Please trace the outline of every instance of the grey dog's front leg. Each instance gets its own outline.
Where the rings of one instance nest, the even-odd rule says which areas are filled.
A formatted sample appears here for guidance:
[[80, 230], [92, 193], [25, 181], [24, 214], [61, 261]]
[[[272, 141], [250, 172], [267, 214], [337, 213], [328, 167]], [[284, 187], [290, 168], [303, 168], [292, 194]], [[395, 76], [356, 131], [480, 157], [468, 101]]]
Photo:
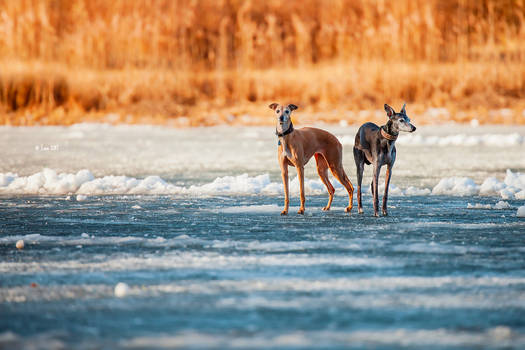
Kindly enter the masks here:
[[379, 202], [378, 197], [378, 180], [381, 166], [377, 164], [374, 164], [373, 173], [372, 189], [373, 191], [373, 200], [374, 216], [378, 217], [379, 216], [378, 211], [378, 206]]
[[356, 166], [357, 184], [357, 196], [358, 210], [359, 214], [363, 214], [362, 203], [362, 188], [361, 190], [364, 167], [364, 153], [356, 148], [355, 146], [353, 150], [354, 152], [354, 158]]
[[382, 212], [384, 216], [388, 216], [387, 210], [388, 190], [391, 177], [392, 169], [391, 165], [387, 165], [387, 168], [385, 176], [385, 187], [383, 199], [382, 204]]

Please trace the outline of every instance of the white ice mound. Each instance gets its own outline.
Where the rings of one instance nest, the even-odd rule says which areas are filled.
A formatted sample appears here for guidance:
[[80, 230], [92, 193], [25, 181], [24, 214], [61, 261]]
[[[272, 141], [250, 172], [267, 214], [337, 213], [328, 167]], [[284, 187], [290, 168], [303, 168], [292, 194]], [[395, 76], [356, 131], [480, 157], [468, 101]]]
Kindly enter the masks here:
[[114, 291], [114, 293], [116, 297], [121, 298], [125, 297], [129, 292], [130, 288], [129, 287], [126, 283], [120, 282], [115, 286]]
[[512, 172], [511, 170], [507, 170], [505, 178], [503, 182], [493, 177], [487, 178], [482, 184], [480, 188], [480, 195], [500, 195], [502, 199], [525, 199], [525, 174], [517, 172]]
[[498, 195], [503, 199], [507, 200], [520, 199], [525, 199], [525, 173], [513, 172], [508, 168], [504, 181], [501, 181], [493, 177], [486, 178], [480, 187], [472, 179], [464, 177], [453, 177], [441, 179], [439, 183], [432, 189], [432, 194], [437, 195], [468, 196], [477, 195]]
[[517, 210], [517, 214], [516, 212], [517, 217], [524, 217], [525, 219], [525, 206], [520, 206]]
[[89, 170], [81, 170], [75, 174], [59, 173], [51, 169], [45, 168], [41, 172], [28, 176], [20, 176], [12, 173], [0, 174], [0, 193], [19, 194], [77, 194], [77, 200], [81, 200], [86, 199], [85, 195], [98, 194], [116, 194], [139, 193], [149, 194], [170, 193], [177, 193], [181, 191], [181, 188], [167, 183], [158, 176], [151, 176], [141, 180], [135, 178], [123, 176], [107, 176], [100, 178], [95, 178]]
[[451, 177], [441, 179], [439, 183], [433, 188], [432, 193], [434, 195], [440, 195], [463, 196], [470, 196], [478, 194], [480, 186], [475, 183], [472, 179], [465, 177]]
[[485, 179], [480, 188], [480, 194], [483, 195], [492, 195], [499, 194], [499, 190], [500, 191], [506, 187], [506, 185], [505, 184], [494, 177], [490, 177], [486, 179]]
[[495, 205], [478, 203], [474, 204], [468, 203], [467, 208], [468, 209], [494, 209], [498, 210], [507, 209], [512, 209], [512, 207], [508, 202], [504, 201], [498, 201]]
[[490, 209], [493, 207], [489, 204], [484, 204], [478, 203], [474, 204], [468, 203], [467, 205], [467, 209]]
[[88, 199], [88, 197], [87, 196], [82, 194], [79, 194], [76, 196], [76, 200], [79, 201], [84, 201]]
[[199, 186], [192, 186], [188, 189], [190, 193], [199, 194], [209, 194], [209, 195], [221, 193], [255, 194], [264, 193], [273, 193], [279, 190], [278, 185], [272, 183], [268, 174], [259, 175], [251, 178], [248, 174], [243, 174], [236, 176], [217, 177], [213, 182]]
[[496, 209], [500, 209], [498, 210], [505, 209], [510, 209], [512, 208], [510, 204], [508, 202], [504, 201], [500, 201], [496, 203], [493, 208]]
[[43, 194], [59, 194], [72, 193], [76, 192], [83, 183], [93, 180], [94, 176], [87, 170], [82, 170], [74, 174], [68, 174], [64, 173], [58, 174], [52, 169], [45, 168], [41, 172], [25, 177], [20, 177], [16, 174], [10, 173], [4, 174], [0, 174], [0, 193]]

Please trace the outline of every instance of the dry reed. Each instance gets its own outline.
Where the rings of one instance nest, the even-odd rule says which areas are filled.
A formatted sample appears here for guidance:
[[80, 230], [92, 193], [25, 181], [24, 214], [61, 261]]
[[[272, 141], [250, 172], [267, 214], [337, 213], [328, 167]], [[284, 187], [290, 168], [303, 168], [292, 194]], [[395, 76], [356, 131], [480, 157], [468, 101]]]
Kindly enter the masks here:
[[[342, 0], [265, 1], [235, 0], [154, 0], [150, 1], [56, 0], [0, 0], [0, 124], [68, 124], [88, 119], [98, 120], [112, 113], [113, 122], [162, 122], [179, 120], [181, 125], [204, 125], [222, 122], [259, 123], [265, 121], [255, 116], [265, 114], [264, 104], [274, 100], [297, 102], [318, 121], [317, 112], [338, 112], [326, 120], [346, 119], [355, 123], [359, 118], [344, 111], [381, 108], [383, 102], [398, 103], [405, 101], [422, 111], [428, 107], [444, 106], [454, 112], [450, 119], [467, 122], [474, 114], [486, 122], [524, 123], [521, 113], [525, 91], [525, 0], [398, 0], [394, 1]], [[511, 117], [495, 117], [488, 110], [510, 108], [518, 111]], [[252, 119], [242, 116], [250, 112]]]

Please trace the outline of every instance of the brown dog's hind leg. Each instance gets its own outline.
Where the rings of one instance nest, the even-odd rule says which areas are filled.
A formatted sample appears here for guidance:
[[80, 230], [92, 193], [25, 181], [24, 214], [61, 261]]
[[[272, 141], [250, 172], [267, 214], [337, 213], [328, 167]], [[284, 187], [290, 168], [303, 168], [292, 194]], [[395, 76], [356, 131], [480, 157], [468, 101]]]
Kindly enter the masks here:
[[348, 193], [349, 197], [349, 203], [348, 207], [345, 208], [345, 212], [349, 212], [352, 210], [353, 206], [353, 193], [354, 191], [353, 186], [348, 178], [341, 164], [341, 165], [340, 165], [336, 167], [330, 167], [330, 169], [332, 173], [340, 183], [344, 186]]
[[328, 164], [325, 159], [324, 156], [319, 153], [315, 153], [315, 157], [317, 165], [317, 169], [319, 177], [326, 187], [329, 195], [328, 203], [323, 209], [324, 212], [330, 210], [331, 204], [334, 196], [335, 190], [333, 186], [330, 182], [328, 176]]
[[348, 207], [345, 208], [345, 212], [351, 212], [351, 211], [353, 207], [353, 195], [354, 189], [343, 168], [341, 166], [333, 170], [331, 169], [333, 174], [343, 186], [344, 186], [348, 193], [349, 197], [349, 203]]
[[351, 212], [353, 205], [353, 195], [354, 189], [344, 170], [342, 163], [342, 147], [340, 144], [333, 152], [327, 153], [324, 155], [327, 162], [334, 177], [344, 186], [347, 191], [349, 195], [349, 205], [345, 208], [345, 212]]

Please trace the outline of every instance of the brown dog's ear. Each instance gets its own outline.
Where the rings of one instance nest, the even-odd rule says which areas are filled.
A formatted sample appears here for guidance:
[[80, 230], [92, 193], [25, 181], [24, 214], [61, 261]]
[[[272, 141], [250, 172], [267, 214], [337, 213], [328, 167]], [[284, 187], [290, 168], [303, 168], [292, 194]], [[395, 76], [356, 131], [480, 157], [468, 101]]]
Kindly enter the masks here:
[[394, 109], [387, 104], [384, 104], [384, 108], [386, 112], [388, 117], [391, 118], [395, 113]]
[[289, 104], [288, 107], [289, 109], [293, 111], [294, 110], [298, 109], [298, 106], [297, 106], [293, 104]]
[[274, 110], [278, 107], [278, 103], [273, 103], [269, 105], [269, 108], [273, 110]]

